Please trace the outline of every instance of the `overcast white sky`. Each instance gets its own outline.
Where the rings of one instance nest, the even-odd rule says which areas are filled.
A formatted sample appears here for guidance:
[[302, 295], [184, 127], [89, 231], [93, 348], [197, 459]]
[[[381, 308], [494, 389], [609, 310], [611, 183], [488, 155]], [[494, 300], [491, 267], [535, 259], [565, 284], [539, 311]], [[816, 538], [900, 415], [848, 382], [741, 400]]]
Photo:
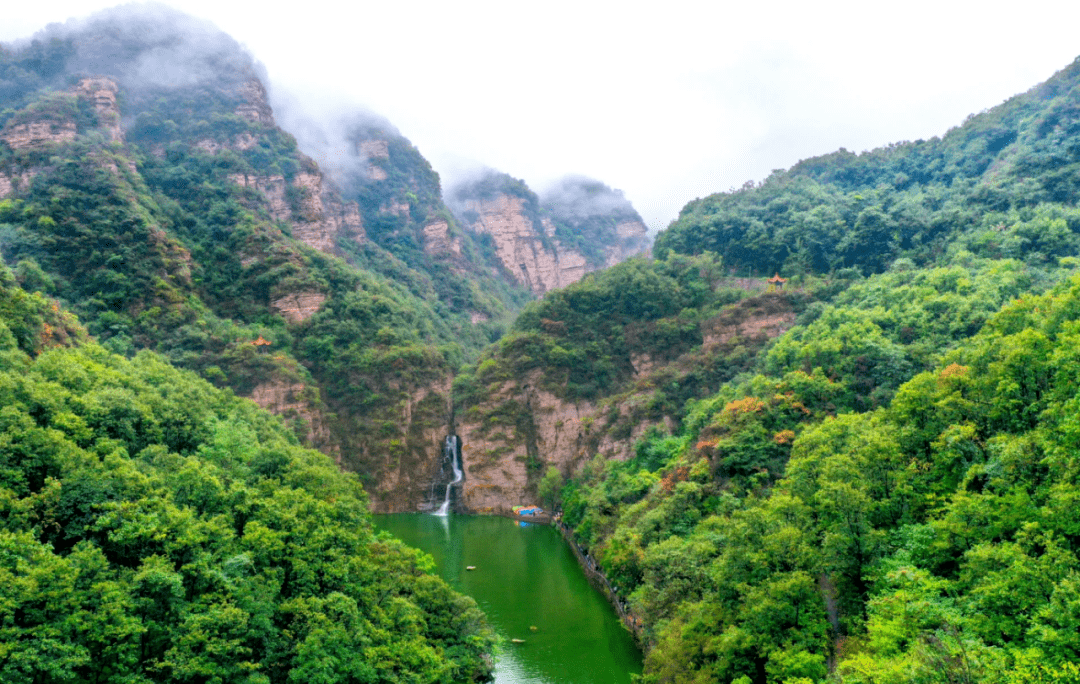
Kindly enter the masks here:
[[[781, 1], [773, 2], [599, 2], [558, 0], [518, 4], [501, 0], [341, 2], [314, 0], [284, 4], [206, 0], [169, 0], [167, 4], [211, 21], [246, 45], [268, 70], [271, 90], [302, 94], [316, 115], [353, 101], [389, 118], [449, 181], [469, 164], [485, 164], [526, 180], [538, 192], [560, 175], [587, 174], [625, 192], [654, 232], [668, 224], [688, 200], [765, 177], [771, 170], [844, 147], [858, 152], [897, 141], [938, 136], [970, 114], [995, 105], [1045, 79], [1080, 55], [1080, 3], [1040, 0], [1004, 4], [918, 0], [901, 3]], [[92, 0], [51, 0], [5, 7], [0, 22], [0, 42], [27, 37], [46, 25], [117, 4]]]

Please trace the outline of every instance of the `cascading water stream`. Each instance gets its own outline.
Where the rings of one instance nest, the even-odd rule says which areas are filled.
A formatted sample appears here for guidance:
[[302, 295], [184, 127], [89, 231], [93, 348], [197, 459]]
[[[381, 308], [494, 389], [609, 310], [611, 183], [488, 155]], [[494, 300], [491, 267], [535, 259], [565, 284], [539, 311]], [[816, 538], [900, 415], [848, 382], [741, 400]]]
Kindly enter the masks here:
[[444, 497], [444, 501], [440, 507], [434, 515], [444, 517], [448, 516], [451, 503], [451, 493], [452, 487], [460, 482], [463, 478], [463, 474], [458, 461], [459, 458], [458, 439], [456, 435], [450, 435], [446, 437], [444, 445], [444, 454], [448, 454], [455, 478], [447, 484]]

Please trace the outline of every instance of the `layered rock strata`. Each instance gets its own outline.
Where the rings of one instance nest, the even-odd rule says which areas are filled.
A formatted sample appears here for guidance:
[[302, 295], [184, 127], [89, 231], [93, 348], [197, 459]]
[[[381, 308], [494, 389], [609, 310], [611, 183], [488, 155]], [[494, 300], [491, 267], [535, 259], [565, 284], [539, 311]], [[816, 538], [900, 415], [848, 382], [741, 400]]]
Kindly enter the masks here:
[[362, 219], [356, 202], [343, 202], [321, 173], [304, 172], [296, 174], [291, 181], [291, 187], [298, 191], [299, 198], [294, 207], [289, 200], [289, 182], [281, 175], [262, 176], [234, 174], [229, 177], [231, 181], [242, 187], [251, 188], [262, 194], [263, 206], [273, 220], [289, 223], [292, 236], [319, 251], [334, 254], [338, 252], [337, 239], [344, 238], [361, 244], [366, 238]]
[[466, 211], [477, 218], [469, 224], [472, 231], [492, 235], [498, 257], [508, 272], [520, 283], [539, 296], [553, 289], [564, 287], [582, 278], [589, 269], [585, 257], [579, 253], [563, 246], [554, 236], [555, 228], [550, 221], [542, 220], [542, 233], [525, 213], [525, 199], [500, 193], [492, 200], [467, 200]]

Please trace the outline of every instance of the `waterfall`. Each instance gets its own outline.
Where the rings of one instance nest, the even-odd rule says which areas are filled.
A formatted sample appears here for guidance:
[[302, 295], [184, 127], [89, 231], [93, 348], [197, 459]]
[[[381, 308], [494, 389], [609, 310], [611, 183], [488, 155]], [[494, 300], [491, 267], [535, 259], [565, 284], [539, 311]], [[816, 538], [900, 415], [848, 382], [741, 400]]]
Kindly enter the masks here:
[[435, 515], [445, 517], [449, 514], [449, 510], [451, 503], [451, 493], [452, 487], [463, 479], [463, 474], [459, 462], [459, 454], [458, 439], [456, 435], [448, 435], [445, 440], [444, 445], [444, 457], [448, 455], [454, 474], [454, 478], [451, 482], [447, 484], [444, 497], [444, 501], [438, 510], [436, 511]]

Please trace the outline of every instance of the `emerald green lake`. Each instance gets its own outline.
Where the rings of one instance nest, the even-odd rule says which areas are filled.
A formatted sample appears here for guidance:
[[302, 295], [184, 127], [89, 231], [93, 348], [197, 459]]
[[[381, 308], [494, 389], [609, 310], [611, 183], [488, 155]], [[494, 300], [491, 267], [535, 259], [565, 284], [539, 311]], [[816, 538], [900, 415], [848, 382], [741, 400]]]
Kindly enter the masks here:
[[[631, 673], [641, 673], [642, 655], [610, 606], [599, 592], [592, 588], [563, 538], [554, 528], [544, 525], [521, 526], [514, 520], [488, 516], [397, 514], [373, 516], [376, 526], [432, 556], [442, 577], [455, 588], [475, 599], [505, 642], [497, 660], [496, 684], [621, 684], [631, 682]], [[512, 644], [510, 639], [523, 639], [525, 644]]]

